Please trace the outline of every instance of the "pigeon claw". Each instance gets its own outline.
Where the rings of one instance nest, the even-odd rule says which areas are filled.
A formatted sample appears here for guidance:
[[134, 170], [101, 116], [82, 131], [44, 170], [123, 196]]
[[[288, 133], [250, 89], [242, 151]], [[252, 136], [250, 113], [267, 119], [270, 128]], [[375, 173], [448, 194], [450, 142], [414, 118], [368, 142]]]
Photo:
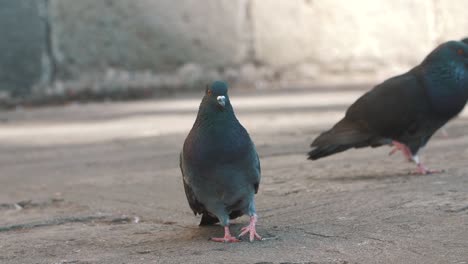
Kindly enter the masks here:
[[410, 174], [415, 175], [426, 175], [442, 173], [445, 171], [443, 170], [432, 170], [427, 168], [423, 165], [422, 164], [418, 164], [417, 170], [414, 172]]
[[224, 237], [220, 238], [212, 238], [210, 239], [211, 241], [227, 243], [231, 243], [240, 242], [240, 240], [235, 237], [233, 237], [230, 233], [229, 227], [227, 226], [224, 227], [225, 233]]
[[231, 236], [224, 236], [226, 237], [218, 238], [211, 238], [212, 241], [216, 242], [229, 243], [233, 243], [240, 242], [240, 240], [235, 237]]
[[261, 241], [262, 239], [262, 237], [256, 232], [256, 228], [257, 216], [253, 216], [250, 218], [250, 222], [249, 225], [242, 228], [241, 231], [240, 235], [238, 236], [239, 238], [249, 233], [249, 241], [252, 242], [256, 239]]
[[448, 138], [449, 136], [447, 129], [443, 128], [441, 130], [441, 136], [444, 138]]

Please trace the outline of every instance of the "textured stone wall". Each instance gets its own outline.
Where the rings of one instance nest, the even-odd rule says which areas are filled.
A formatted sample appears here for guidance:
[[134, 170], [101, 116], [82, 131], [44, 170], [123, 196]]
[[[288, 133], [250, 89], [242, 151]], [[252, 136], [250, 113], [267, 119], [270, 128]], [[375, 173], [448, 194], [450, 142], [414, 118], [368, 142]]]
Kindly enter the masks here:
[[163, 89], [189, 88], [211, 79], [220, 78], [245, 84], [291, 84], [303, 82], [326, 82], [332, 80], [346, 81], [385, 77], [406, 70], [417, 63], [440, 42], [468, 36], [468, 17], [465, 10], [468, 6], [466, 0], [393, 0], [384, 1], [362, 0], [351, 1], [331, 0], [122, 0], [20, 0], [14, 1], [0, 0], [0, 23], [4, 32], [0, 42], [3, 51], [0, 55], [0, 91], [11, 95], [34, 94], [42, 96], [72, 96], [81, 92], [102, 94], [142, 89], [148, 91]]
[[104, 70], [108, 67], [117, 68], [131, 71], [136, 70], [171, 71], [188, 62], [198, 63], [207, 67], [220, 67], [225, 65], [242, 63], [246, 58], [247, 46], [245, 40], [247, 34], [245, 12], [246, 0], [239, 1], [227, 0], [180, 0], [176, 1], [170, 0], [115, 0], [111, 1], [81, 0], [51, 0], [51, 18], [58, 62], [63, 76], [79, 76], [83, 71]]
[[255, 35], [255, 49], [259, 60], [268, 65], [279, 66], [286, 66], [307, 63], [314, 65], [323, 71], [340, 72], [360, 71], [373, 72], [375, 68], [383, 65], [400, 64], [415, 64], [435, 45], [433, 14], [430, 1], [422, 0], [407, 1], [403, 0], [388, 1], [358, 0], [350, 2], [337, 0], [319, 1], [290, 0], [286, 1], [265, 1], [255, 0], [253, 8]]
[[47, 50], [48, 44], [46, 9], [46, 2], [41, 0], [36, 1], [24, 0], [0, 0], [0, 30], [1, 34], [0, 41], [0, 100], [9, 96], [24, 96], [30, 93], [31, 88], [38, 83], [48, 82], [50, 75], [49, 55]]

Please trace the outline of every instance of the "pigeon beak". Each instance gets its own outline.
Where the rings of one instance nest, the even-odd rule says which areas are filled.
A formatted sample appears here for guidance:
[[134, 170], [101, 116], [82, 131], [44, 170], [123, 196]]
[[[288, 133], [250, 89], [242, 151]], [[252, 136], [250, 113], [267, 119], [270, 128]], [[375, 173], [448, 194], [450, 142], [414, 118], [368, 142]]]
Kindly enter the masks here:
[[226, 100], [225, 96], [218, 96], [217, 99], [218, 104], [224, 108], [225, 106]]

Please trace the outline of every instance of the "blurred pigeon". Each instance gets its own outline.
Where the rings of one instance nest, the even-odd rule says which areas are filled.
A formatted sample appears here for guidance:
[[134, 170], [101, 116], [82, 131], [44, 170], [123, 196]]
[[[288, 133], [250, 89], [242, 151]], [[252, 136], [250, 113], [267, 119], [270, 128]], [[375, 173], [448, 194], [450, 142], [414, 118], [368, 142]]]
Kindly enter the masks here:
[[[440, 132], [441, 136], [445, 138], [449, 137], [449, 133], [446, 127], [442, 127], [440, 130]], [[468, 38], [465, 38], [461, 40], [463, 42], [467, 44], [468, 44]]]
[[418, 167], [417, 174], [426, 174], [434, 172], [424, 167], [417, 154], [420, 148], [424, 147], [433, 134], [450, 120], [462, 111], [468, 99], [468, 45], [458, 41], [450, 41], [440, 45], [425, 58], [422, 63], [404, 74], [389, 79], [378, 85], [358, 99], [347, 111], [345, 117], [330, 130], [321, 134], [311, 145], [312, 149], [309, 153], [309, 159], [316, 160], [351, 148], [376, 147], [384, 145], [391, 145], [395, 147], [391, 154], [398, 150], [402, 151], [408, 160], [415, 162]]
[[450, 136], [449, 135], [448, 131], [446, 127], [442, 127], [440, 130], [440, 132], [442, 136], [442, 137], [446, 138]]
[[239, 237], [249, 233], [250, 241], [261, 238], [256, 231], [257, 216], [255, 207], [254, 196], [258, 191], [260, 180], [260, 163], [254, 144], [244, 127], [240, 124], [235, 115], [228, 96], [228, 87], [224, 82], [216, 81], [206, 89], [205, 95], [200, 105], [197, 118], [190, 132], [185, 141], [180, 158], [180, 167], [182, 172], [184, 186], [188, 202], [195, 215], [202, 214], [200, 225], [210, 225], [219, 222], [224, 228], [225, 233], [223, 238], [212, 238], [213, 241], [222, 242], [237, 242], [240, 240], [230, 235], [229, 221], [245, 214], [250, 215], [250, 224], [242, 229]]

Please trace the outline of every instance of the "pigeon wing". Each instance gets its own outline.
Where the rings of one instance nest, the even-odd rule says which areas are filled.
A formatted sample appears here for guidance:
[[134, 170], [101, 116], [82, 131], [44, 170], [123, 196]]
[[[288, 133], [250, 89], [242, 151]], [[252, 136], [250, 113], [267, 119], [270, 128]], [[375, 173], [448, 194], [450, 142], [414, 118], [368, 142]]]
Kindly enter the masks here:
[[186, 196], [190, 207], [194, 213], [195, 215], [200, 214], [202, 214], [206, 212], [205, 206], [202, 203], [198, 201], [192, 189], [189, 184], [185, 181], [186, 173], [183, 164], [183, 156], [181, 152], [180, 157], [180, 168], [182, 172], [183, 183]]
[[345, 119], [358, 126], [359, 130], [384, 138], [398, 138], [407, 133], [411, 133], [417, 129], [420, 120], [426, 115], [428, 108], [428, 102], [424, 88], [417, 75], [411, 72], [392, 78], [377, 86], [357, 100], [347, 111]]

